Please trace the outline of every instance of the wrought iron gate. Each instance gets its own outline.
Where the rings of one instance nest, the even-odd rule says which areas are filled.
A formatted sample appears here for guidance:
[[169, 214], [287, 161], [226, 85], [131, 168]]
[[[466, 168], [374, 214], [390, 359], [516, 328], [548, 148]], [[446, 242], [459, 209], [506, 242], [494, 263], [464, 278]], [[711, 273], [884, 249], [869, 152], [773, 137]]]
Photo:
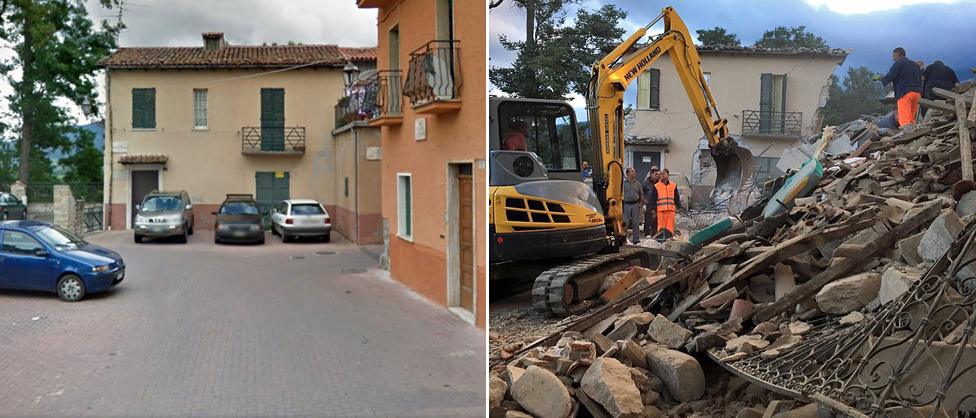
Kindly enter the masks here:
[[85, 233], [87, 233], [104, 229], [103, 226], [103, 210], [101, 205], [95, 205], [91, 206], [86, 206], [83, 210], [83, 228]]

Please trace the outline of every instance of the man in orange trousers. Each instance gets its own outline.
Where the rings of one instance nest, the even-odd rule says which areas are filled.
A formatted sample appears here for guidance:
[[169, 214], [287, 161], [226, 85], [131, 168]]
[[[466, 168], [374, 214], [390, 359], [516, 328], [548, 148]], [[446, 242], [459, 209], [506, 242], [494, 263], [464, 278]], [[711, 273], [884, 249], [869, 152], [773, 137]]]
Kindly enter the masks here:
[[897, 46], [892, 53], [893, 63], [887, 74], [879, 79], [883, 85], [892, 84], [894, 89], [894, 95], [897, 100], [897, 111], [899, 124], [902, 129], [909, 128], [915, 124], [922, 90], [921, 70], [918, 64], [907, 58], [905, 49]]
[[657, 218], [657, 229], [658, 231], [656, 235], [658, 239], [667, 239], [675, 236], [675, 225], [676, 209], [681, 206], [679, 193], [676, 184], [669, 181], [669, 170], [665, 168], [659, 172], [659, 182], [655, 184], [653, 194], [647, 201], [656, 200]]

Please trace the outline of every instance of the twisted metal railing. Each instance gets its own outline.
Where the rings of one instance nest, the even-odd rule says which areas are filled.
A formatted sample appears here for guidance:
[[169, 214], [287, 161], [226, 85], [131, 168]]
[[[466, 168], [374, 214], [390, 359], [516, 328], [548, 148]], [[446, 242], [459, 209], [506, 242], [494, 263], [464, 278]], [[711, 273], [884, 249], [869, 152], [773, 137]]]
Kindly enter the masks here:
[[[802, 335], [802, 342], [774, 358], [767, 358], [760, 352], [740, 360], [722, 364], [733, 372], [778, 392], [805, 399], [826, 396], [875, 417], [904, 416], [976, 416], [976, 350], [970, 341], [976, 327], [976, 265], [976, 220], [972, 220], [962, 231], [946, 253], [905, 293], [857, 323], [842, 326], [836, 317], [821, 318], [812, 330]], [[721, 357], [721, 349], [713, 349], [709, 354], [714, 358]]]
[[409, 98], [413, 106], [418, 106], [435, 101], [443, 101], [460, 99], [462, 81], [460, 68], [459, 47], [459, 40], [437, 40], [429, 42], [411, 53], [409, 67], [402, 93]]

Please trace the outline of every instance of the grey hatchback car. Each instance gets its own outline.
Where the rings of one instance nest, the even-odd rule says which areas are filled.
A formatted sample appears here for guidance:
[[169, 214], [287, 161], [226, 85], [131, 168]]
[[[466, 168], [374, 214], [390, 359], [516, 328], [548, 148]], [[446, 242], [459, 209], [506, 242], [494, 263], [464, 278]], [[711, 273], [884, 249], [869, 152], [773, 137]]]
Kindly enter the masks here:
[[192, 235], [194, 231], [194, 216], [192, 210], [192, 205], [188, 193], [184, 191], [174, 192], [167, 192], [153, 191], [146, 195], [141, 205], [136, 206], [137, 212], [134, 223], [134, 239], [136, 243], [142, 243], [145, 238], [176, 238], [182, 243], [187, 243], [188, 235]]

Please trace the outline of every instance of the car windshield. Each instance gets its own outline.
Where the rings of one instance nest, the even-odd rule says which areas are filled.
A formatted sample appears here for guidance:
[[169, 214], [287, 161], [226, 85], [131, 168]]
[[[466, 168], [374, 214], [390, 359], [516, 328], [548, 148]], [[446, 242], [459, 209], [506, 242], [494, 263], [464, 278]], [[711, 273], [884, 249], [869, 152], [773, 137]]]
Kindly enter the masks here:
[[58, 226], [46, 226], [35, 231], [36, 235], [47, 244], [54, 247], [59, 250], [70, 249], [75, 249], [87, 243], [82, 239], [62, 228]]
[[321, 215], [325, 213], [321, 207], [317, 204], [293, 204], [292, 207], [292, 215]]
[[156, 212], [157, 211], [169, 211], [178, 210], [182, 205], [181, 199], [176, 196], [152, 196], [145, 200], [140, 209], [144, 211]]
[[227, 202], [220, 209], [220, 214], [235, 215], [255, 215], [259, 214], [258, 208], [254, 204], [247, 202]]

